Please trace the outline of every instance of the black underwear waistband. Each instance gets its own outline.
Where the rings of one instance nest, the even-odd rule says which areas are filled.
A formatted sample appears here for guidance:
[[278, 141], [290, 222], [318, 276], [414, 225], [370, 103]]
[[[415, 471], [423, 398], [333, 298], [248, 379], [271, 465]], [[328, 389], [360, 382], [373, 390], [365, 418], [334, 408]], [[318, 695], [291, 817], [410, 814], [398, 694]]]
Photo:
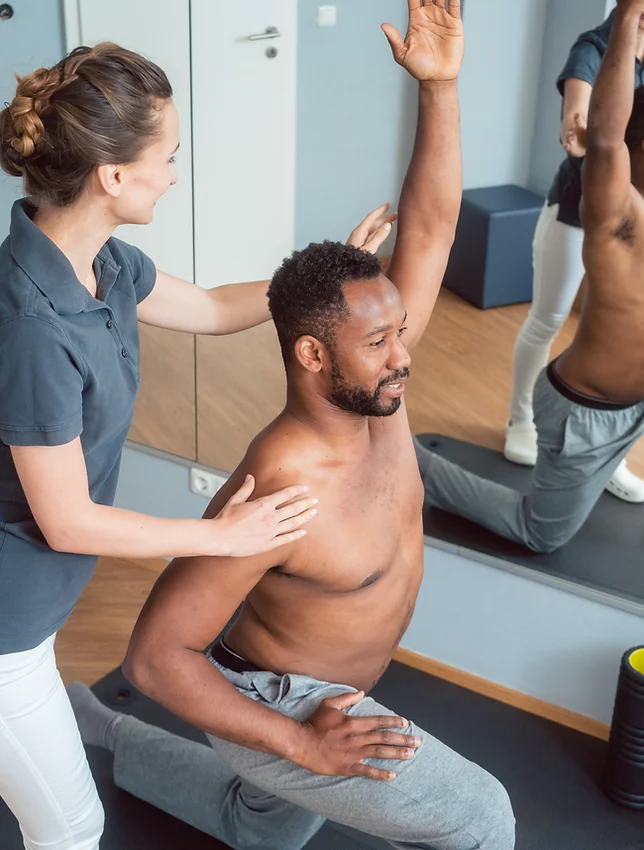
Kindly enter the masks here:
[[625, 410], [635, 405], [641, 403], [637, 401], [626, 403], [616, 402], [587, 395], [576, 390], [568, 385], [559, 375], [556, 368], [557, 360], [553, 360], [547, 367], [547, 376], [555, 390], [572, 402], [584, 407], [609, 411]]
[[256, 672], [262, 672], [262, 669], [238, 654], [228, 647], [222, 637], [216, 643], [211, 646], [207, 652], [208, 657], [223, 667], [237, 673]]

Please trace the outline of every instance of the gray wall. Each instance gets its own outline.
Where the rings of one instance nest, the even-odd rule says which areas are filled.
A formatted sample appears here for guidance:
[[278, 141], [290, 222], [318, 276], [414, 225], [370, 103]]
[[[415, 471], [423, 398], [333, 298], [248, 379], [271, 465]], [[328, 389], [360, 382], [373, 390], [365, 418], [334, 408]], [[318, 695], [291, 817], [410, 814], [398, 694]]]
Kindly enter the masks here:
[[[54, 65], [62, 56], [64, 52], [62, 5], [61, 0], [16, 0], [12, 4], [14, 11], [14, 17], [7, 21], [0, 21], [0, 104], [11, 101], [15, 92], [14, 72], [23, 75], [38, 67]], [[9, 214], [11, 205], [15, 199], [21, 195], [21, 181], [17, 178], [11, 178], [0, 171], [0, 242], [4, 240], [9, 228]]]
[[146, 451], [127, 445], [124, 451], [115, 502], [117, 507], [166, 518], [200, 518], [208, 505], [209, 499], [193, 494], [190, 489], [189, 474], [189, 466], [183, 463], [156, 456]]
[[298, 0], [298, 87], [296, 213], [296, 247], [325, 238], [343, 240], [367, 212], [386, 201], [397, 202], [413, 139], [416, 101], [414, 84], [405, 71], [395, 64], [380, 24], [388, 21], [404, 31], [407, 15], [406, 3], [387, 0], [337, 0], [338, 24], [333, 28], [321, 28], [316, 25], [317, 0]]
[[555, 588], [556, 576], [547, 583], [526, 569], [514, 573], [482, 562], [485, 556], [470, 557], [467, 550], [425, 545], [425, 573], [412, 622], [402, 642], [403, 647], [498, 684], [605, 723], [610, 724], [621, 656], [630, 647], [641, 645], [644, 622], [644, 607], [634, 605], [632, 613], [603, 603], [605, 595], [597, 594], [595, 599], [567, 592], [564, 583]]
[[[528, 177], [534, 120], [539, 84], [539, 72], [546, 18], [545, 0], [469, 0], [465, 14], [466, 54], [459, 85], [461, 106], [465, 189], [509, 183], [525, 185]], [[570, 0], [556, 0], [564, 4]]]
[[538, 101], [535, 118], [531, 160], [528, 181], [529, 187], [545, 195], [564, 154], [559, 141], [559, 131], [561, 111], [561, 98], [556, 87], [556, 80], [564, 65], [571, 46], [579, 34], [598, 25], [606, 17], [606, 0], [549, 0], [548, 6], [542, 57], [539, 64], [540, 72]]
[[[416, 118], [415, 83], [394, 63], [379, 24], [390, 21], [404, 33], [407, 14], [406, 3], [387, 0], [338, 0], [338, 26], [328, 29], [316, 27], [317, 0], [299, 0], [298, 121], [296, 199], [296, 247], [324, 238], [343, 239], [367, 211], [386, 200], [396, 204], [411, 150]], [[540, 68], [547, 9], [545, 0], [513, 0], [511, 15], [506, 0], [488, 0], [484, 3], [469, 1], [465, 15], [467, 50], [459, 85], [462, 115], [465, 188], [508, 183], [527, 184], [529, 175], [532, 140], [540, 83]]]

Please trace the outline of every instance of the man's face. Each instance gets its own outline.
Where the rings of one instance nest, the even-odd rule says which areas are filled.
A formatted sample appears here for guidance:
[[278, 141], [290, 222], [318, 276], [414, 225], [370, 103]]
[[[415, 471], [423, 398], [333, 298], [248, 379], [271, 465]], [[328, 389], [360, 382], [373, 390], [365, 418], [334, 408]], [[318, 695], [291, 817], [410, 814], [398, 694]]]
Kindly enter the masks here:
[[398, 291], [387, 278], [382, 275], [377, 279], [346, 284], [344, 290], [351, 317], [336, 329], [331, 380], [331, 390], [327, 398], [330, 403], [343, 410], [362, 416], [388, 416], [396, 412], [400, 407], [411, 360], [404, 344], [406, 314]]

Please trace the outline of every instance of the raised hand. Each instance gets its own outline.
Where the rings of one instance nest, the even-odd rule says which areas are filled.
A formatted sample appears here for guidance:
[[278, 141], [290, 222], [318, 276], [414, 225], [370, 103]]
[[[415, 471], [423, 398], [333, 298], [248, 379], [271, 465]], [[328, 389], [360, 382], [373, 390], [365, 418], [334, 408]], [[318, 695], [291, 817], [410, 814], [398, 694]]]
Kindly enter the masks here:
[[374, 254], [390, 234], [393, 224], [397, 218], [397, 213], [386, 214], [390, 205], [385, 203], [369, 214], [352, 232], [346, 243]]
[[407, 35], [404, 41], [394, 26], [387, 23], [381, 26], [391, 46], [395, 61], [403, 67], [416, 79], [420, 81], [443, 82], [452, 81], [457, 78], [462, 62], [464, 51], [463, 28], [460, 9], [460, 0], [425, 0], [424, 4], [419, 0], [408, 0], [410, 15]]

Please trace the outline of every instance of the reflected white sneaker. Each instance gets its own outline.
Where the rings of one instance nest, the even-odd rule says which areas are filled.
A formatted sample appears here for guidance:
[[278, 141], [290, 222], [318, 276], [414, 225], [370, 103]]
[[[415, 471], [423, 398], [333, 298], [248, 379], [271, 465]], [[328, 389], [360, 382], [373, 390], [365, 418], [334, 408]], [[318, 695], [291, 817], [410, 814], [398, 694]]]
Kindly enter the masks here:
[[508, 424], [506, 431], [506, 436], [504, 452], [505, 458], [509, 461], [516, 464], [528, 466], [535, 466], [537, 459], [537, 432], [534, 423], [523, 423], [521, 424]]
[[606, 486], [606, 490], [621, 500], [631, 503], [644, 503], [644, 481], [631, 472], [628, 468], [625, 459], [617, 468]]

